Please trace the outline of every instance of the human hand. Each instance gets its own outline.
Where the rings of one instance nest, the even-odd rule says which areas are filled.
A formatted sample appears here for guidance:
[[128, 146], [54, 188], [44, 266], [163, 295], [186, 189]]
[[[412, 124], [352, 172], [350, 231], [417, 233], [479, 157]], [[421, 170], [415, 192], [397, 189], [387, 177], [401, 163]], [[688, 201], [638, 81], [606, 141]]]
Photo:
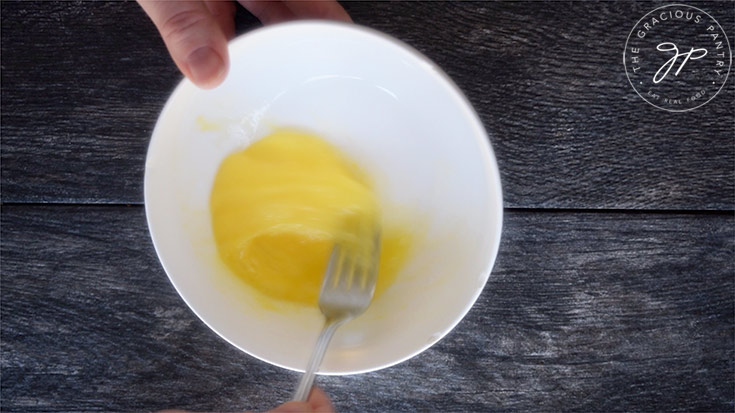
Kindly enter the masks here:
[[[297, 402], [293, 401], [285, 403], [267, 412], [268, 413], [336, 413], [336, 412], [329, 398], [322, 390], [314, 386], [306, 402]], [[186, 411], [180, 410], [165, 410], [158, 413], [187, 413]]]
[[336, 413], [336, 412], [328, 396], [320, 389], [314, 386], [308, 398], [307, 402], [297, 402], [293, 401], [285, 403], [272, 410], [268, 413]]
[[[234, 36], [234, 19], [236, 4], [232, 1], [213, 0], [179, 1], [138, 0], [139, 4], [155, 24], [164, 41], [171, 56], [181, 72], [198, 86], [207, 89], [216, 87], [223, 81], [229, 68], [229, 60], [226, 42]], [[264, 24], [270, 24], [285, 21], [304, 18], [327, 19], [351, 22], [350, 17], [336, 0], [306, 1], [277, 1], [237, 0]]]

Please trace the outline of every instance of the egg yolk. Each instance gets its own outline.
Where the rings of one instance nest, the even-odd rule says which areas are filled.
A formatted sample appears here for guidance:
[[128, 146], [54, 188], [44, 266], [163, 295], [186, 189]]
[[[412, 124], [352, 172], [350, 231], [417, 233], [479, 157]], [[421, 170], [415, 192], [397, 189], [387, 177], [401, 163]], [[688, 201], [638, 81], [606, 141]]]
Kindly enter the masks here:
[[210, 208], [215, 240], [219, 254], [231, 271], [260, 292], [272, 298], [300, 304], [316, 306], [328, 259], [334, 244], [349, 245], [361, 251], [368, 251], [373, 242], [376, 231], [382, 232], [376, 298], [392, 283], [408, 255], [412, 242], [411, 234], [403, 228], [379, 227], [380, 218], [378, 202], [367, 178], [354, 163], [350, 162], [333, 146], [316, 136], [299, 131], [284, 129], [262, 138], [244, 150], [229, 155], [220, 166], [215, 179], [210, 199]]

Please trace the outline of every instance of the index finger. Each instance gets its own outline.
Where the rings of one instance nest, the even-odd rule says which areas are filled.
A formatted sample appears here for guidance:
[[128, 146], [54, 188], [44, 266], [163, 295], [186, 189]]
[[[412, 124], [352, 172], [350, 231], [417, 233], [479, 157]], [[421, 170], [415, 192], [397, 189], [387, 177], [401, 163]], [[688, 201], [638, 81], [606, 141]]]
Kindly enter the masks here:
[[334, 20], [348, 22], [352, 22], [352, 20], [342, 6], [335, 0], [307, 1], [294, 0], [292, 1], [284, 1], [285, 5], [292, 11], [297, 18], [309, 18]]

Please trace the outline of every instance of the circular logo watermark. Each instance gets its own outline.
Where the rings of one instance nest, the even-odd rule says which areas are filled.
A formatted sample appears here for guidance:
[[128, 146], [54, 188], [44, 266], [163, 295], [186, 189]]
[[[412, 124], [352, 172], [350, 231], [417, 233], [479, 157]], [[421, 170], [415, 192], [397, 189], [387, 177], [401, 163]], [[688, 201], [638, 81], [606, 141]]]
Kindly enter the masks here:
[[653, 10], [638, 21], [630, 33], [626, 42], [623, 58], [626, 73], [630, 83], [639, 96], [652, 105], [664, 110], [680, 112], [694, 109], [703, 105], [713, 99], [725, 84], [730, 70], [732, 59], [729, 41], [723, 29], [712, 16], [698, 8], [682, 4], [670, 4]]

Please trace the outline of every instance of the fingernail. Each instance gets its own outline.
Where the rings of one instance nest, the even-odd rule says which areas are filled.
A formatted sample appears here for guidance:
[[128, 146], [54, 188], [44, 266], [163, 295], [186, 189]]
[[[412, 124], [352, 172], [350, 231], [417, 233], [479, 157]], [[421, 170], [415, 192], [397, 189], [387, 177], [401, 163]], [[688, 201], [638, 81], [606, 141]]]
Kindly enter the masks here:
[[210, 85], [221, 73], [224, 69], [224, 60], [212, 48], [205, 46], [196, 50], [189, 55], [187, 59], [187, 64], [191, 73], [192, 79], [197, 85], [204, 86]]

